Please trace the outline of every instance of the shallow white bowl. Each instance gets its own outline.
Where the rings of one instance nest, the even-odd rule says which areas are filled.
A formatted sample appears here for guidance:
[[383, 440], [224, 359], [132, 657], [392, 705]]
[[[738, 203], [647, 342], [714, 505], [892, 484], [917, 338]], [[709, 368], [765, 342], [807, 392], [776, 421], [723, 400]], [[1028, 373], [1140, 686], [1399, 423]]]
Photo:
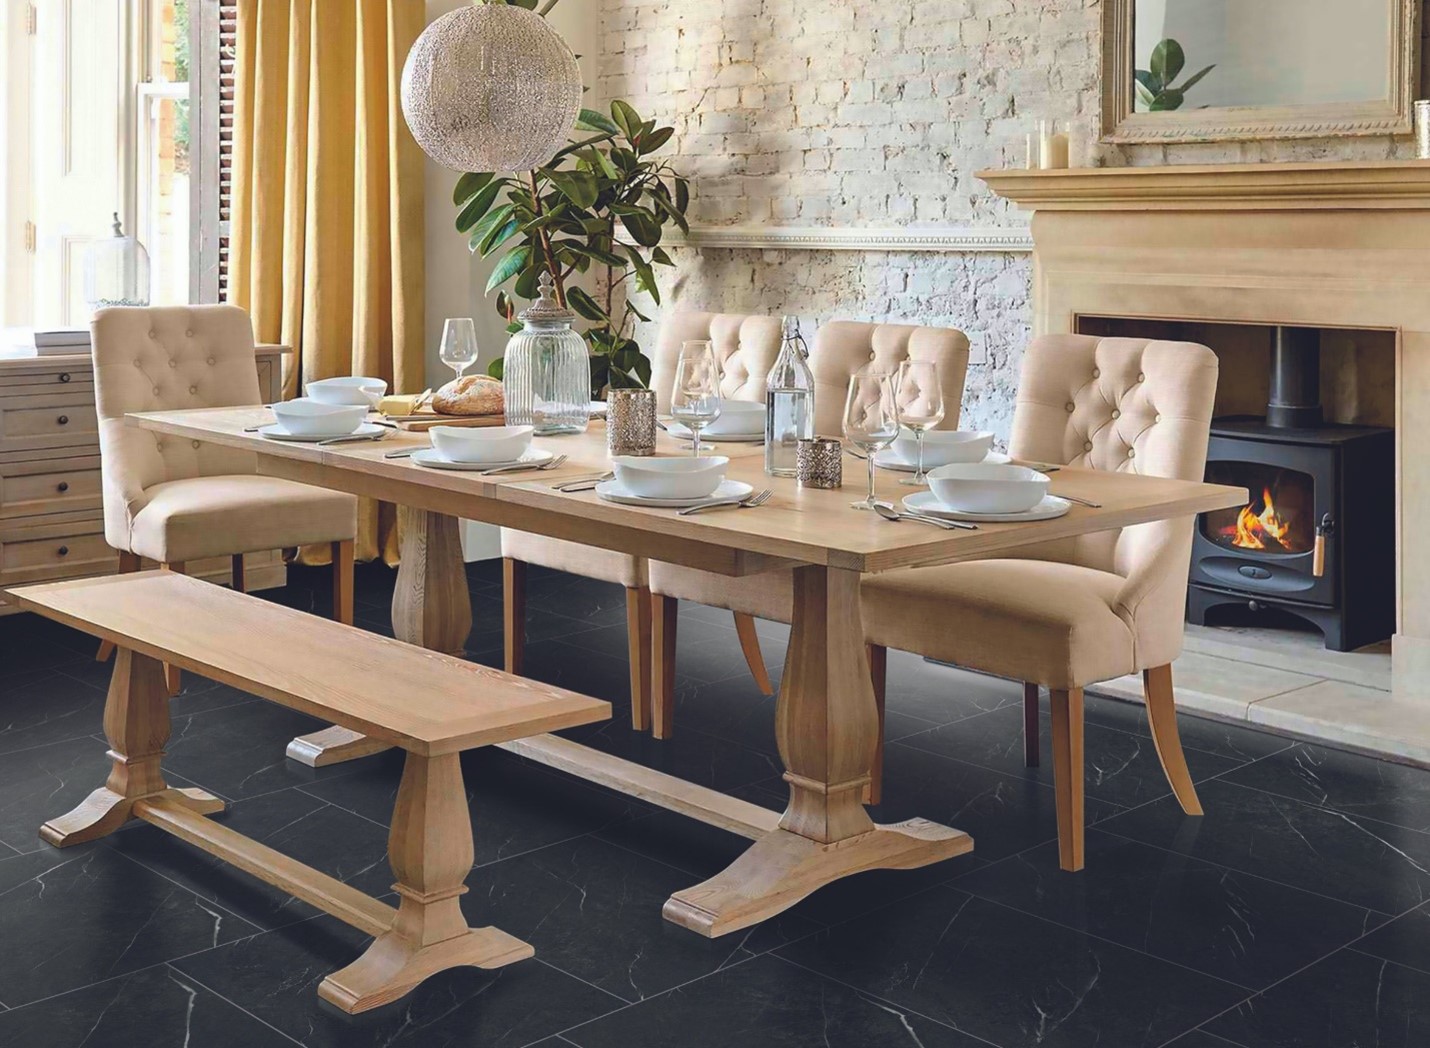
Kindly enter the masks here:
[[360, 405], [375, 408], [387, 390], [387, 382], [381, 379], [354, 376], [317, 380], [306, 384], [305, 389], [308, 398], [325, 404]]
[[367, 405], [341, 405], [322, 403], [309, 398], [297, 398], [292, 400], [274, 403], [273, 410], [278, 424], [291, 434], [306, 436], [341, 436], [353, 433], [364, 421], [369, 409]]
[[979, 463], [945, 465], [929, 472], [929, 483], [934, 494], [943, 505], [957, 511], [975, 513], [1017, 513], [1030, 509], [1043, 500], [1049, 485], [1049, 477], [1025, 466]]
[[[923, 460], [925, 469], [956, 463], [979, 463], [986, 457], [990, 449], [994, 434], [989, 432], [933, 430], [925, 433], [923, 440]], [[911, 430], [903, 429], [891, 446], [889, 453], [895, 460], [911, 466], [916, 465], [918, 460], [916, 437]]]
[[763, 432], [765, 416], [765, 404], [741, 400], [721, 399], [721, 415], [703, 430], [702, 434], [713, 438], [721, 436], [745, 436]]
[[473, 463], [511, 462], [520, 459], [530, 446], [534, 427], [527, 425], [515, 426], [483, 427], [434, 426], [428, 431], [433, 445], [438, 454], [452, 462]]
[[616, 481], [630, 494], [648, 498], [703, 498], [713, 493], [723, 480], [730, 459], [724, 456], [667, 458], [622, 456], [611, 459]]

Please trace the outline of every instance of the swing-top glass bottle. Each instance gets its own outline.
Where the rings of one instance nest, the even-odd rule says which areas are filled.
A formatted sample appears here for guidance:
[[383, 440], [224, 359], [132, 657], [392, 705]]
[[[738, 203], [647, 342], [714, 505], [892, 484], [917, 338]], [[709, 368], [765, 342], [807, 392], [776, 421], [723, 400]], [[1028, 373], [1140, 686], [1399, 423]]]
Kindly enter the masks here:
[[797, 474], [797, 450], [799, 440], [814, 437], [814, 378], [808, 362], [808, 348], [800, 333], [797, 317], [787, 316], [782, 319], [782, 348], [768, 375], [766, 389], [765, 451], [765, 472], [769, 475], [791, 477]]

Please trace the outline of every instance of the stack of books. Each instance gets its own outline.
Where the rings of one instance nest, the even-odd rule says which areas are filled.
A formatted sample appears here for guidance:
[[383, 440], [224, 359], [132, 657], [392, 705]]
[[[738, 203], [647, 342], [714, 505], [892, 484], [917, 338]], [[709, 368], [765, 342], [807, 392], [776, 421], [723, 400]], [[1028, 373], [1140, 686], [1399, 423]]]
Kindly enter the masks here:
[[88, 355], [91, 347], [90, 329], [84, 328], [74, 329], [35, 329], [34, 334], [34, 346], [38, 356], [53, 356], [83, 354]]

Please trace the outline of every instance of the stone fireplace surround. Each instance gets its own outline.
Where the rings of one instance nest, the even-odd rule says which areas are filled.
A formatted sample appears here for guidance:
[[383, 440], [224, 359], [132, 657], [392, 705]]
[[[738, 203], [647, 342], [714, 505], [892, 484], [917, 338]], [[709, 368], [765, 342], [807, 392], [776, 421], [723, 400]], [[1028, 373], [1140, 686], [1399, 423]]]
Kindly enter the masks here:
[[[1127, 318], [1131, 321], [1303, 326], [1362, 333], [1380, 349], [1350, 395], [1374, 405], [1397, 430], [1397, 627], [1389, 656], [1370, 651], [1342, 657], [1276, 641], [1244, 642], [1228, 631], [1193, 631], [1178, 671], [1183, 705], [1430, 764], [1430, 557], [1418, 550], [1430, 520], [1430, 161], [1386, 161], [981, 172], [992, 191], [1034, 212], [1033, 326], [1036, 334], [1086, 330], [1086, 318]], [[1263, 687], [1246, 690], [1259, 673]]]

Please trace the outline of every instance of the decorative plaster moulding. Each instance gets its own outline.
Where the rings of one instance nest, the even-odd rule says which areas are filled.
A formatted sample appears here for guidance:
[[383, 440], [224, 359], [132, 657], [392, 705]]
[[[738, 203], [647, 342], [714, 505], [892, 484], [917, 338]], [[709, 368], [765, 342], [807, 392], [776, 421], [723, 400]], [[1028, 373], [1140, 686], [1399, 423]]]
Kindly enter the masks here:
[[1028, 253], [1033, 249], [1031, 233], [1026, 227], [984, 227], [868, 228], [807, 227], [743, 224], [726, 226], [692, 226], [688, 236], [676, 232], [668, 233], [664, 241], [666, 245], [698, 248], [814, 250], [882, 252]]

